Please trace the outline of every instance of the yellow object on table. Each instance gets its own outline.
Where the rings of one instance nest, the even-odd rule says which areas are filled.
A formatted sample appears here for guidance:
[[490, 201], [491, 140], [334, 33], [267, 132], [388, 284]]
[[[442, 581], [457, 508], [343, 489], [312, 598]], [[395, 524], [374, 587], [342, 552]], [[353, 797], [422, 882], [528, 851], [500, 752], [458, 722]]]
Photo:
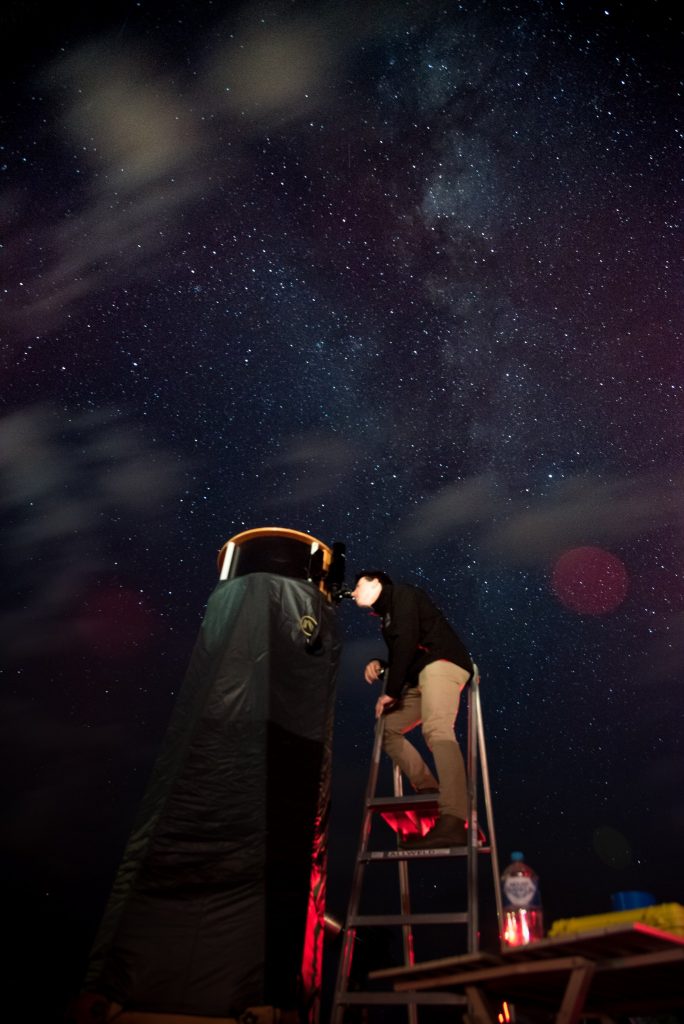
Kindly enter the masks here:
[[559, 936], [576, 934], [609, 926], [637, 922], [677, 935], [684, 935], [684, 906], [677, 903], [667, 903], [601, 914], [557, 920], [553, 923], [548, 932], [550, 938]]

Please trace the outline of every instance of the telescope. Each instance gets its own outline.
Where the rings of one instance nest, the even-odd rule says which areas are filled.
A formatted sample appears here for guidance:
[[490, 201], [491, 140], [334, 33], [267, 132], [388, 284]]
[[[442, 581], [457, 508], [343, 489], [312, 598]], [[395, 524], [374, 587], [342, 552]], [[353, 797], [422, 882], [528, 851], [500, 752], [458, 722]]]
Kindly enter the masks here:
[[83, 993], [84, 1004], [96, 999], [102, 1019], [116, 1017], [123, 1024], [227, 1019], [262, 1020], [256, 1015], [266, 1009], [306, 1024], [318, 1024], [321, 1000], [323, 941], [330, 925], [324, 913], [335, 687], [341, 648], [334, 605], [352, 594], [345, 586], [345, 544], [329, 545], [305, 532], [278, 527], [262, 527], [235, 534], [218, 552], [219, 582], [212, 591], [165, 739], [141, 805], [92, 950]]
[[344, 580], [346, 564], [346, 544], [337, 541], [330, 546], [305, 532], [280, 527], [261, 527], [241, 532], [234, 536], [221, 547], [217, 559], [221, 582], [257, 572], [267, 572], [305, 581], [317, 587], [328, 600], [336, 603], [345, 598], [351, 598], [351, 591], [345, 588]]

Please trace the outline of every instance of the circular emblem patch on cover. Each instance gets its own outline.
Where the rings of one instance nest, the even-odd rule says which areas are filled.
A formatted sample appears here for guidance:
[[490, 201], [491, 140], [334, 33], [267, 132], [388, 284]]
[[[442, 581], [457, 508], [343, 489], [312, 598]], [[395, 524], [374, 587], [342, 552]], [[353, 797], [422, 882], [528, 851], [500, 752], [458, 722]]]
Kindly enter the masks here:
[[301, 630], [307, 638], [311, 638], [316, 630], [318, 624], [316, 619], [309, 615], [303, 615], [299, 622], [299, 625]]

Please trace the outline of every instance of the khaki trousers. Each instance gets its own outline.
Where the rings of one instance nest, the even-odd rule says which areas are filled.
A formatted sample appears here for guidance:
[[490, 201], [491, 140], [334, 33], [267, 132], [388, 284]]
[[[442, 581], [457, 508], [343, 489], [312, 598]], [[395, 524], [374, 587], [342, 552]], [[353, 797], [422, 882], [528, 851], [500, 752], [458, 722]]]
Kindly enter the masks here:
[[[439, 806], [441, 815], [447, 814], [465, 820], [467, 816], [467, 792], [465, 768], [462, 754], [454, 733], [454, 726], [459, 706], [461, 693], [469, 678], [469, 673], [453, 663], [441, 660], [430, 663], [418, 676], [418, 687], [407, 689], [395, 707], [384, 715], [383, 749], [400, 768], [416, 791], [439, 787]], [[422, 723], [422, 735], [433, 756], [439, 783], [415, 747], [406, 739], [405, 734]]]

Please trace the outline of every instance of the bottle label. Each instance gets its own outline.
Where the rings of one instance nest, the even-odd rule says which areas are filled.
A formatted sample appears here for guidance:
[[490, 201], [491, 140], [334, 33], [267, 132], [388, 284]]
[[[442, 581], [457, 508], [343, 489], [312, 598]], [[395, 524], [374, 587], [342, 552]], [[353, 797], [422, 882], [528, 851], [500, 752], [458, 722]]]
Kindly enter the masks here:
[[540, 900], [538, 886], [532, 878], [524, 875], [517, 875], [504, 878], [502, 887], [505, 905], [517, 908], [525, 908], [539, 905]]

